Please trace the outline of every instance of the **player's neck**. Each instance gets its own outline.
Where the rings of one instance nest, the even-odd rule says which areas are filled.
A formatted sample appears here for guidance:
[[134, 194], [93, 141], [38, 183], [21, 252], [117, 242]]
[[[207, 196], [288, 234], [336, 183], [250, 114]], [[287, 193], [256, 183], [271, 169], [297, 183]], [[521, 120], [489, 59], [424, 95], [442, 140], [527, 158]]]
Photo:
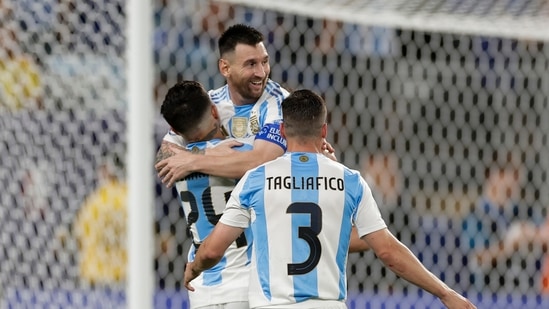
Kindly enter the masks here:
[[318, 153], [322, 153], [321, 146], [323, 144], [313, 141], [303, 141], [299, 140], [287, 139], [287, 151], [290, 152], [301, 152]]
[[234, 90], [237, 87], [231, 87], [229, 84], [229, 88], [228, 86], [231, 102], [236, 106], [241, 106], [251, 104], [257, 103], [257, 99], [245, 99], [239, 92]]

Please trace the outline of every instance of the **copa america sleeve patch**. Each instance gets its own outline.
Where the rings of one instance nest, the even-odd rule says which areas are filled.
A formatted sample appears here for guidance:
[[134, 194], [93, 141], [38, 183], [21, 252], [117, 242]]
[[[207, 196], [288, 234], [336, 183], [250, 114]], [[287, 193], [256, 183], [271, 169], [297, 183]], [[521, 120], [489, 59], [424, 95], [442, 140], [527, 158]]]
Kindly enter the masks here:
[[257, 133], [255, 139], [259, 139], [268, 141], [280, 146], [285, 152], [287, 148], [287, 143], [285, 139], [281, 136], [280, 131], [280, 124], [276, 123], [270, 123], [264, 125], [259, 133]]

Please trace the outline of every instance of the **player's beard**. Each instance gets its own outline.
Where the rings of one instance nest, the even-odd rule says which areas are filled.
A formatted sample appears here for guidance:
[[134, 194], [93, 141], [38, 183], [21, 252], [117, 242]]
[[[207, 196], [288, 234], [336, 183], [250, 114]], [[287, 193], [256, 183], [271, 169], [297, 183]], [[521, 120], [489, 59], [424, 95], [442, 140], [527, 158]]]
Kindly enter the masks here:
[[243, 99], [247, 101], [254, 102], [258, 100], [261, 96], [266, 87], [267, 77], [262, 80], [261, 81], [261, 86], [257, 85], [253, 85], [251, 80], [242, 81], [242, 82], [237, 84], [237, 90], [241, 95]]

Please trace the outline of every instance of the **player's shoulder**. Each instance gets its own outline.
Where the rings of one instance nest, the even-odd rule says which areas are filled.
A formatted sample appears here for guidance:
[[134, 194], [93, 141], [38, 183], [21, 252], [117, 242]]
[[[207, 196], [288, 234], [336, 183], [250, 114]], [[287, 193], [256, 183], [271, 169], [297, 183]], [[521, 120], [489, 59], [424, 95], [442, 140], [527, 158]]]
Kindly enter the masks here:
[[187, 150], [192, 152], [196, 152], [199, 150], [203, 150], [214, 147], [223, 141], [222, 139], [210, 139], [212, 140], [204, 141], [199, 141], [190, 143], [185, 146]]
[[356, 169], [354, 169], [346, 165], [341, 162], [332, 160], [333, 159], [329, 158], [322, 154], [318, 154], [318, 160], [322, 160], [322, 164], [326, 166], [330, 166], [340, 171], [342, 171], [344, 176], [351, 179], [355, 179], [357, 180], [361, 178], [362, 178], [361, 172]]
[[281, 86], [280, 84], [270, 79], [268, 79], [265, 90], [269, 95], [275, 97], [280, 98], [284, 98], [288, 96], [289, 95], [289, 91]]
[[227, 84], [225, 84], [225, 85], [216, 89], [209, 90], [208, 93], [212, 102], [217, 104], [221, 102], [226, 101], [230, 102], [230, 97]]

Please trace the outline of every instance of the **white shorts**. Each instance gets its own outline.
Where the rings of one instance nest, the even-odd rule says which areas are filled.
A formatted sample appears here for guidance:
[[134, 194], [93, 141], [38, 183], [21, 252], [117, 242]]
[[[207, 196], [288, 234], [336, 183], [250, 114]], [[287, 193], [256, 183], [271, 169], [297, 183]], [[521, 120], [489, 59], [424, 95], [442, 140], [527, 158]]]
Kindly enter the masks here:
[[231, 302], [229, 303], [212, 305], [206, 306], [198, 307], [195, 309], [249, 309], [249, 305], [248, 302]]

